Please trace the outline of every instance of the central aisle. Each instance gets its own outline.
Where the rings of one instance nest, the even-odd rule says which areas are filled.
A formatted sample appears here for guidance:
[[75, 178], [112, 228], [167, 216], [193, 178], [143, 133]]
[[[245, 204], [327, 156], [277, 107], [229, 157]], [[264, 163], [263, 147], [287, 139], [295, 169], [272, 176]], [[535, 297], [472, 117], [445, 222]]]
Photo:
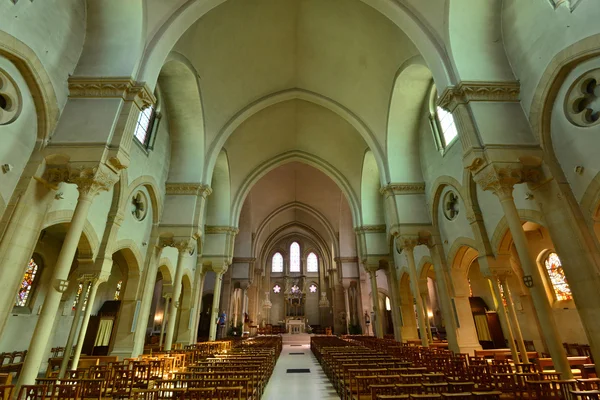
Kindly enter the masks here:
[[[312, 353], [310, 349], [310, 345], [304, 344], [302, 345], [284, 345], [280, 356], [277, 362], [273, 373], [265, 390], [263, 400], [305, 400], [312, 399], [327, 400], [340, 399], [321, 367]], [[287, 369], [309, 369], [311, 373], [287, 373]], [[289, 354], [291, 353], [303, 353], [301, 354]]]

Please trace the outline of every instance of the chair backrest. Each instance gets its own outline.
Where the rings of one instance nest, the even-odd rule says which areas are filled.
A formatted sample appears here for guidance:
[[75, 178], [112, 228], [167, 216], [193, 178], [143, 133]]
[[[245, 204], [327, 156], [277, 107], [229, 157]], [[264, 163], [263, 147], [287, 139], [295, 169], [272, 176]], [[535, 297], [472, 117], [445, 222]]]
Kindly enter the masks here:
[[14, 385], [0, 385], [0, 395], [2, 400], [11, 400], [13, 389], [14, 391]]
[[47, 391], [46, 385], [23, 385], [20, 389], [18, 395], [18, 400], [44, 400], [46, 397], [46, 389]]
[[51, 399], [56, 400], [79, 400], [79, 395], [81, 388], [79, 385], [69, 384], [58, 384], [53, 387]]
[[188, 388], [185, 394], [185, 399], [192, 400], [209, 400], [214, 398], [215, 388]]
[[[500, 400], [500, 397], [502, 393], [499, 391], [489, 391], [487, 392], [472, 392], [472, 397], [473, 399], [482, 400]], [[556, 398], [553, 399], [556, 400]]]
[[599, 400], [600, 398], [600, 391], [595, 390], [591, 391], [570, 391], [571, 399], [576, 400]]
[[216, 399], [221, 400], [242, 400], [242, 386], [234, 387], [226, 387], [218, 386], [215, 391]]
[[81, 388], [80, 397], [83, 399], [96, 399], [100, 400], [103, 396], [105, 392], [105, 381], [102, 379], [82, 379], [81, 382]]

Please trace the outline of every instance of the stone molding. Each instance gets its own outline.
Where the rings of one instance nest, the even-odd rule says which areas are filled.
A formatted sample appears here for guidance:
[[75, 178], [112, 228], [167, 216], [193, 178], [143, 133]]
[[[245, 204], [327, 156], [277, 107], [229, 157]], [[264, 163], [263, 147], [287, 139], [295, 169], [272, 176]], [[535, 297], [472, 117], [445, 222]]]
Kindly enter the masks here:
[[447, 87], [437, 101], [437, 105], [451, 112], [455, 109], [458, 104], [465, 104], [472, 101], [481, 102], [519, 102], [520, 88], [520, 83], [517, 81], [499, 82], [485, 81], [464, 81], [455, 86]]
[[513, 164], [504, 164], [494, 163], [488, 165], [476, 174], [474, 178], [477, 183], [483, 190], [492, 192], [502, 199], [511, 197], [515, 184], [526, 182], [537, 183], [540, 181], [542, 173], [540, 168], [536, 167], [527, 167], [517, 163]]
[[359, 261], [358, 257], [337, 257], [333, 260], [337, 263], [356, 263]]
[[204, 231], [205, 229], [205, 234], [231, 234], [236, 235], [239, 233], [239, 229], [235, 227], [229, 226], [220, 226], [206, 225]]
[[380, 225], [365, 225], [354, 228], [355, 233], [385, 233], [386, 231], [386, 227], [385, 223]]
[[254, 263], [256, 260], [256, 258], [252, 257], [233, 257], [232, 262], [233, 263]]
[[380, 194], [389, 196], [394, 195], [402, 195], [425, 194], [425, 183], [423, 182], [421, 183], [391, 183], [387, 185], [380, 188]]
[[208, 185], [204, 185], [199, 183], [166, 183], [166, 195], [200, 195], [205, 198], [212, 193], [212, 189]]
[[139, 99], [142, 109], [156, 103], [156, 98], [150, 89], [145, 83], [133, 81], [130, 77], [81, 77], [73, 76], [68, 79], [69, 98], [120, 98], [124, 100], [132, 101]]

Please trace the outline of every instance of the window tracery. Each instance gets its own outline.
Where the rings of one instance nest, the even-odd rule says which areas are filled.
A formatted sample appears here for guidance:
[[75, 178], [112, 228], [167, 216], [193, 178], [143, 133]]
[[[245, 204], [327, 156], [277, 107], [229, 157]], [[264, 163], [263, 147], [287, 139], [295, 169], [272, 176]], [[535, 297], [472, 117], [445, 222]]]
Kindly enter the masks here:
[[281, 292], [281, 288], [277, 283], [273, 288], [273, 292], [277, 294]]
[[443, 141], [443, 146], [446, 147], [458, 136], [458, 134], [454, 119], [451, 113], [438, 106], [436, 109], [436, 117], [438, 122], [442, 137]]
[[297, 242], [293, 242], [290, 247], [290, 272], [300, 272], [300, 247], [298, 243]]
[[544, 264], [551, 284], [553, 288], [555, 296], [557, 301], [572, 300], [572, 295], [571, 290], [564, 273], [560, 259], [556, 253], [550, 252], [547, 257]]
[[307, 260], [307, 272], [318, 272], [318, 258], [315, 253], [312, 252], [308, 255]]
[[283, 256], [278, 252], [273, 256], [272, 261], [272, 272], [283, 272]]
[[31, 293], [38, 271], [39, 266], [32, 257], [29, 262], [21, 283], [16, 299], [15, 306], [19, 307], [23, 307], [27, 306], [29, 301], [31, 297]]
[[318, 289], [316, 285], [316, 283], [315, 285], [314, 283], [309, 286], [309, 292], [312, 293], [316, 293]]

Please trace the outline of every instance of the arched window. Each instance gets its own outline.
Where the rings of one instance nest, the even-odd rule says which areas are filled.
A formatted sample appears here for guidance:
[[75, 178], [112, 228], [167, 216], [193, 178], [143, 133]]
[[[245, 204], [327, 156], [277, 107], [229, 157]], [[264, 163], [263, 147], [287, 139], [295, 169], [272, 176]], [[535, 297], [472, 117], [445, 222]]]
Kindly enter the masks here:
[[565, 300], [572, 300], [572, 294], [562, 267], [560, 259], [556, 253], [553, 252], [548, 254], [544, 264], [555, 294], [556, 300], [560, 301]]
[[135, 137], [143, 146], [148, 147], [150, 140], [151, 135], [156, 117], [156, 114], [154, 106], [149, 106], [142, 110], [139, 115], [138, 118], [134, 134]]
[[391, 305], [390, 298], [386, 296], [385, 299], [385, 306], [387, 311], [391, 311]]
[[312, 283], [309, 287], [309, 292], [312, 293], [316, 293], [318, 289], [315, 283]]
[[273, 256], [272, 261], [272, 272], [283, 272], [283, 256], [278, 252]]
[[39, 271], [39, 266], [32, 257], [29, 262], [21, 283], [16, 299], [15, 306], [20, 307], [24, 307], [28, 306], [28, 304], [32, 296], [31, 296], [34, 283]]
[[438, 99], [437, 92], [435, 85], [432, 85], [430, 96], [430, 117], [431, 125], [438, 150], [442, 151], [452, 142], [457, 138], [458, 133], [454, 119], [452, 114], [444, 109], [436, 105], [437, 97]]
[[290, 272], [300, 272], [300, 247], [298, 243], [297, 242], [293, 242], [290, 247]]
[[318, 272], [318, 259], [316, 255], [316, 254], [311, 252], [308, 256], [307, 259], [307, 272]]

